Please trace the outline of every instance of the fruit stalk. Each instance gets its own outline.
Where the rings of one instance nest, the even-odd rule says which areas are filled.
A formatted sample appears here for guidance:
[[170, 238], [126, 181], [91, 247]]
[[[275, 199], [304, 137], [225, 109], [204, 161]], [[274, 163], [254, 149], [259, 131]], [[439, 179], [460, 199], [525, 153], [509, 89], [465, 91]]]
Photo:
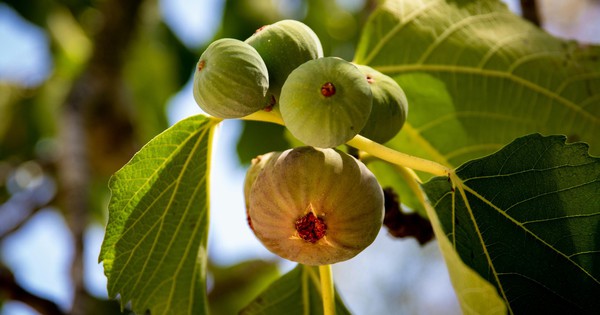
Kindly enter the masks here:
[[378, 143], [358, 135], [346, 143], [349, 145], [366, 152], [376, 157], [391, 163], [411, 169], [425, 172], [439, 176], [448, 176], [452, 171], [451, 169], [443, 165], [433, 161], [417, 157], [391, 149]]
[[334, 293], [334, 289], [332, 271], [331, 265], [319, 265], [321, 287], [324, 311], [324, 315], [335, 315]]
[[[433, 161], [417, 157], [393, 150], [378, 143], [358, 135], [346, 143], [349, 145], [366, 152], [378, 158], [394, 164], [415, 170], [422, 171], [439, 176], [447, 176], [452, 173], [451, 169], [443, 165]], [[247, 120], [264, 121], [284, 125], [283, 121], [280, 116], [273, 112], [259, 111], [242, 118], [242, 119]]]

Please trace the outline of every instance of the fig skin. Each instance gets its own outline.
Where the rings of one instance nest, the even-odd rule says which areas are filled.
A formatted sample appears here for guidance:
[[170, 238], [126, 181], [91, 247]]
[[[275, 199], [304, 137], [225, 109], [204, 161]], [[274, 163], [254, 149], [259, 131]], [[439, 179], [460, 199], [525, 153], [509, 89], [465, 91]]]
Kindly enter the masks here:
[[275, 23], [261, 27], [250, 37], [245, 41], [255, 48], [264, 60], [268, 70], [269, 78], [269, 93], [274, 97], [276, 101], [279, 100], [281, 89], [289, 74], [296, 68], [307, 61], [323, 57], [323, 51], [321, 43], [318, 37], [312, 29], [303, 23], [295, 20], [282, 20]]
[[[323, 149], [306, 146], [284, 151], [276, 157], [269, 159], [252, 186], [249, 197], [249, 212], [256, 235], [268, 250], [286, 259], [308, 265], [322, 265], [340, 262], [354, 257], [374, 241], [382, 225], [384, 212], [383, 191], [374, 176], [363, 163], [347, 154], [335, 149]], [[311, 232], [321, 238], [303, 239], [297, 229], [298, 223], [309, 216], [319, 219], [319, 229]]]
[[306, 62], [294, 70], [288, 77], [282, 88], [279, 107], [283, 121], [294, 137], [308, 145], [322, 148], [335, 147], [344, 143], [353, 138], [365, 126], [372, 108], [372, 92], [364, 74], [353, 64], [342, 59], [334, 57], [325, 57]]
[[246, 213], [249, 227], [254, 231], [252, 223], [249, 214], [249, 197], [252, 186], [259, 174], [267, 163], [271, 158], [277, 158], [282, 152], [270, 152], [256, 157], [252, 159], [251, 164], [246, 173], [244, 184], [244, 199], [246, 207]]
[[373, 101], [372, 109], [368, 120], [366, 124], [359, 134], [379, 143], [384, 143], [392, 139], [402, 128], [406, 120], [408, 112], [408, 102], [405, 93], [395, 80], [388, 76], [370, 67], [363, 65], [356, 65], [366, 75], [372, 91]]
[[266, 65], [256, 50], [246, 43], [236, 39], [224, 38], [215, 41], [209, 45], [199, 59], [194, 76], [193, 91], [194, 98], [200, 108], [210, 115], [221, 118], [239, 118], [253, 113], [268, 106], [269, 102], [267, 95], [269, 85], [268, 72]]

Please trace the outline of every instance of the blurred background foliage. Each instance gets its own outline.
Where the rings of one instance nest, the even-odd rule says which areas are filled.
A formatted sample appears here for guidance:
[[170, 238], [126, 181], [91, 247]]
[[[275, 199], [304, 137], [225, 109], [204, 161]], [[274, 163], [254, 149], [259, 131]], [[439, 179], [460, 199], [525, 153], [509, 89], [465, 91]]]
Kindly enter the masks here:
[[[10, 0], [0, 2], [3, 10], [21, 18], [24, 26], [39, 34], [38, 53], [47, 59], [37, 75], [6, 72], [0, 74], [0, 243], [17, 233], [37, 212], [52, 211], [64, 217], [74, 249], [62, 253], [71, 266], [73, 301], [65, 304], [35, 293], [18, 279], [9, 265], [10, 254], [3, 250], [3, 258], [0, 262], [0, 302], [13, 300], [22, 302], [41, 313], [105, 314], [120, 313], [117, 302], [105, 302], [87, 291], [81, 282], [81, 257], [68, 257], [84, 255], [82, 230], [89, 226], [103, 227], [107, 219], [106, 206], [109, 195], [107, 184], [110, 175], [124, 165], [141, 146], [169, 126], [168, 109], [169, 100], [188, 83], [198, 57], [207, 45], [215, 38], [228, 37], [244, 40], [261, 26], [286, 18], [302, 20], [320, 35], [326, 54], [351, 59], [361, 26], [377, 1], [265, 0], [199, 1], [189, 8], [205, 18], [199, 11], [208, 11], [217, 22], [214, 26], [207, 25], [205, 32], [209, 36], [199, 40], [180, 31], [182, 26], [165, 18], [168, 1], [70, 0], [39, 0], [34, 2]], [[273, 262], [247, 261], [235, 266], [211, 265], [211, 301], [214, 314], [233, 314], [280, 274]], [[254, 123], [244, 126], [243, 140], [238, 147], [240, 162], [245, 163], [258, 154], [290, 146], [283, 136], [283, 128], [267, 124]], [[264, 141], [261, 135], [279, 135], [274, 142]], [[11, 41], [0, 49], [11, 50]], [[73, 203], [73, 194], [83, 202]], [[16, 287], [28, 294], [18, 294]], [[24, 54], [17, 58], [31, 58]]]
[[[0, 290], [0, 309], [4, 315], [17, 310], [7, 306], [15, 300], [28, 306], [22, 315], [32, 311], [47, 314], [120, 314], [118, 303], [106, 300], [102, 293], [93, 292], [85, 285], [83, 265], [87, 231], [91, 229], [102, 230], [107, 219], [106, 207], [109, 194], [107, 183], [110, 175], [123, 166], [140, 147], [172, 123], [169, 105], [180, 91], [186, 91], [197, 59], [206, 46], [216, 38], [229, 37], [244, 40], [263, 25], [288, 18], [304, 21], [320, 36], [326, 56], [338, 56], [351, 61], [362, 28], [369, 14], [378, 4], [379, 0], [199, 0], [190, 5], [187, 15], [198, 15], [198, 20], [173, 18], [173, 6], [189, 4], [194, 1], [108, 0], [2, 0], [0, 4], [3, 19], [15, 20], [20, 29], [26, 29], [36, 44], [28, 51], [15, 51], [10, 38], [19, 35], [12, 30], [0, 32], [0, 116]], [[40, 212], [58, 214], [56, 223], [68, 227], [67, 239], [73, 247], [52, 249], [69, 265], [67, 285], [48, 284], [68, 291], [62, 299], [39, 294], [22, 277], [11, 262], [11, 252], [2, 248]], [[209, 295], [212, 314], [233, 314], [281, 273], [273, 261], [252, 260], [229, 266], [209, 264]], [[246, 166], [255, 155], [289, 147], [291, 141], [282, 127], [256, 122], [244, 122], [237, 149], [239, 163]], [[389, 294], [405, 306], [399, 313], [420, 313], [411, 307], [410, 284], [414, 277], [404, 276], [405, 283]], [[10, 67], [15, 58], [25, 63], [30, 59], [40, 59], [36, 71], [26, 73]], [[579, 4], [578, 11], [583, 12], [587, 8]], [[562, 16], [570, 16], [563, 10]]]

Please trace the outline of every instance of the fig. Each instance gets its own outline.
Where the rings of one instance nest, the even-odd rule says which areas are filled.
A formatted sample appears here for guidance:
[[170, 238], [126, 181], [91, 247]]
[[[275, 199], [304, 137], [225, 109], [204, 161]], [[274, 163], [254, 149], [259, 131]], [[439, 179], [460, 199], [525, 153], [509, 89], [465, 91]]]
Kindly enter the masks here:
[[248, 209], [249, 209], [249, 196], [251, 188], [255, 181], [258, 175], [262, 170], [270, 158], [279, 156], [280, 152], [270, 152], [256, 157], [252, 159], [251, 164], [246, 173], [244, 184], [244, 198], [246, 207], [246, 211], [247, 219], [249, 227], [253, 230], [253, 228]]
[[283, 20], [275, 23], [261, 27], [250, 37], [245, 41], [255, 48], [262, 57], [267, 67], [269, 76], [269, 93], [277, 100], [279, 99], [281, 88], [290, 73], [296, 68], [307, 61], [318, 58], [323, 57], [323, 51], [321, 43], [318, 37], [311, 28], [301, 22], [293, 20]]
[[366, 124], [359, 134], [379, 143], [383, 143], [392, 139], [401, 129], [406, 121], [408, 110], [408, 104], [406, 96], [404, 92], [397, 82], [390, 77], [370, 67], [363, 65], [356, 65], [364, 73], [371, 88], [373, 100], [372, 109], [368, 120]]
[[279, 107], [283, 121], [293, 136], [308, 145], [325, 148], [338, 146], [353, 138], [365, 126], [372, 108], [372, 94], [371, 89], [363, 73], [353, 64], [337, 57], [326, 57], [308, 61], [297, 68], [289, 75], [282, 88]]
[[383, 191], [376, 179], [363, 163], [349, 155], [336, 149], [328, 148], [323, 149], [306, 146], [284, 151], [268, 160], [252, 185], [249, 196], [249, 213], [256, 236], [268, 250], [286, 259], [308, 265], [320, 265], [336, 263], [354, 257], [374, 241], [382, 225], [384, 209]]
[[256, 50], [248, 44], [240, 40], [224, 38], [215, 41], [208, 46], [199, 59], [194, 76], [193, 93], [196, 103], [207, 113], [218, 118], [238, 118], [248, 115], [268, 106], [269, 102], [267, 94], [269, 84], [268, 71], [264, 62]]

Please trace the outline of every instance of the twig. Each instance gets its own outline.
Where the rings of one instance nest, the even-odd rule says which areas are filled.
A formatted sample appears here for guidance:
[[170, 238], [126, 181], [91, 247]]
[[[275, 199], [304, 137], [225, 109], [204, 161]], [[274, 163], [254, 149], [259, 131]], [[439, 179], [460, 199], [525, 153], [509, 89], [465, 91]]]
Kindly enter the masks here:
[[541, 23], [538, 6], [537, 5], [536, 0], [520, 0], [520, 2], [522, 13], [523, 18], [524, 18], [539, 27]]
[[52, 315], [65, 315], [65, 313], [53, 302], [33, 294], [22, 287], [15, 281], [14, 276], [10, 270], [4, 266], [0, 266], [0, 296], [8, 297], [9, 299], [19, 301], [24, 303], [31, 307], [41, 314]]

